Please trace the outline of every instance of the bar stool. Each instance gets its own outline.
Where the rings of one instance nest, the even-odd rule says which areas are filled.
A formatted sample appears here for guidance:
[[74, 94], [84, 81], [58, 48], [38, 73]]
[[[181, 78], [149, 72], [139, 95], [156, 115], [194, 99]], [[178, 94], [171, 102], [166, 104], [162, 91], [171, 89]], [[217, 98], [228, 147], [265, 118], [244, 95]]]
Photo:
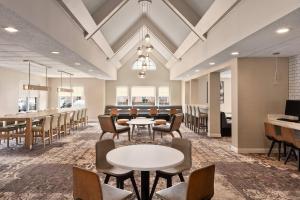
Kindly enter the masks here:
[[186, 127], [189, 128], [190, 128], [191, 120], [191, 112], [190, 105], [187, 105], [187, 123]]
[[190, 112], [189, 110], [190, 116], [190, 121], [189, 119], [190, 122], [190, 126], [188, 127], [192, 130], [193, 130], [194, 122], [193, 107], [192, 105], [189, 106]]
[[198, 125], [199, 129], [198, 127], [198, 133], [205, 132], [207, 132], [208, 126], [208, 115], [209, 114], [205, 113], [205, 111], [198, 106], [197, 110], [198, 108], [199, 119], [197, 120], [199, 120]]
[[185, 126], [188, 127], [188, 119], [189, 115], [188, 117], [188, 111], [189, 109], [187, 103], [185, 106], [185, 111], [184, 116], [185, 114], [184, 120]]
[[[290, 149], [287, 158], [286, 156], [285, 165], [288, 161], [292, 153], [293, 153], [296, 158], [298, 161], [298, 171], [300, 171], [300, 141], [299, 137], [297, 137], [296, 131], [293, 129], [282, 127], [281, 126], [282, 137], [283, 141], [289, 146], [290, 146]], [[296, 154], [295, 150], [298, 150], [298, 159]]]

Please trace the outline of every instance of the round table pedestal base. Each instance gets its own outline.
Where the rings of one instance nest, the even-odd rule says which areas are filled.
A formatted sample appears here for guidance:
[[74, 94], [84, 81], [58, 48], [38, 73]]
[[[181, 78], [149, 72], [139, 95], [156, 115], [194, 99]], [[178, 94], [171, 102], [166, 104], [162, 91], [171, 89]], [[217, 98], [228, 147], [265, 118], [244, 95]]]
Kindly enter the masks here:
[[150, 200], [149, 195], [149, 179], [150, 175], [149, 171], [141, 171], [141, 199], [144, 200]]

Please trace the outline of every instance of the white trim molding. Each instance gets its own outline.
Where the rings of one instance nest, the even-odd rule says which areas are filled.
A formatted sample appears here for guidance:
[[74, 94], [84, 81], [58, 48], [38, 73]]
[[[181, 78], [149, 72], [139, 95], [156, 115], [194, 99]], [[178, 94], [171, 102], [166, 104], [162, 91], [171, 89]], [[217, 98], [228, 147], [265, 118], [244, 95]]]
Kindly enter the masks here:
[[207, 135], [209, 137], [216, 138], [220, 138], [221, 136], [221, 134], [219, 133], [214, 133], [208, 132]]
[[[254, 153], [263, 154], [268, 153], [269, 149], [270, 148], [239, 148], [232, 145], [230, 145], [230, 149], [234, 152], [240, 154], [247, 154]], [[275, 148], [274, 147], [273, 152], [279, 151]]]

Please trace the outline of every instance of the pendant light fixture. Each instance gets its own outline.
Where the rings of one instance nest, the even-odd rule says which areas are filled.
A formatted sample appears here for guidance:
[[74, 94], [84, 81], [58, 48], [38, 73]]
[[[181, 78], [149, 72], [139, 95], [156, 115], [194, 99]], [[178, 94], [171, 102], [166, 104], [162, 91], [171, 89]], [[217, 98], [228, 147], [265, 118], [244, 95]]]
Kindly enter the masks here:
[[[45, 91], [49, 91], [48, 82], [48, 76], [47, 71], [48, 73], [48, 68], [52, 68], [50, 67], [45, 65], [34, 61], [32, 60], [23, 60], [23, 62], [28, 62], [28, 84], [24, 84], [23, 86], [23, 90], [30, 90]], [[45, 67], [46, 83], [46, 85], [45, 86], [35, 85], [31, 84], [31, 63]]]
[[[58, 92], [67, 92], [72, 93], [73, 91], [72, 87], [71, 78], [73, 75], [73, 74], [63, 71], [57, 71], [60, 72], [61, 76], [60, 79], [61, 77], [61, 86], [58, 88], [57, 89]], [[65, 74], [69, 75], [69, 88], [63, 88], [63, 74]]]
[[138, 74], [138, 78], [143, 79], [146, 77], [146, 72], [144, 71], [140, 71]]

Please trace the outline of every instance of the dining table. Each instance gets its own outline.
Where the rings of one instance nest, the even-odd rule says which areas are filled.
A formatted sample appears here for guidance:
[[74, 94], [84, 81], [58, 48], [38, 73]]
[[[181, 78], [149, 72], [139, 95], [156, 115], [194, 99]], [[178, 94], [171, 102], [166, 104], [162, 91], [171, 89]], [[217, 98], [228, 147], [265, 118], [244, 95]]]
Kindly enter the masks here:
[[35, 120], [37, 120], [47, 116], [52, 115], [63, 113], [72, 112], [79, 109], [71, 108], [64, 108], [62, 109], [50, 109], [41, 111], [27, 112], [22, 112], [15, 114], [9, 114], [2, 116], [0, 116], [0, 121], [15, 121], [19, 122], [22, 121], [26, 122], [25, 137], [25, 142], [24, 146], [31, 151], [33, 143], [32, 142], [33, 135], [32, 134], [32, 122]]
[[150, 200], [149, 190], [150, 176], [150, 171], [154, 171], [167, 169], [181, 164], [184, 160], [184, 154], [180, 151], [176, 149], [169, 147], [160, 145], [146, 144], [140, 144], [134, 145], [125, 146], [114, 149], [107, 153], [106, 158], [109, 163], [114, 166], [125, 169], [130, 170], [141, 171], [141, 200]]
[[151, 118], [146, 118], [142, 117], [140, 118], [136, 118], [131, 120], [127, 122], [127, 124], [132, 125], [132, 136], [136, 126], [138, 130], [138, 133], [140, 133], [140, 127], [145, 126], [147, 126], [150, 137], [151, 139], [151, 126], [155, 123], [153, 119]]

